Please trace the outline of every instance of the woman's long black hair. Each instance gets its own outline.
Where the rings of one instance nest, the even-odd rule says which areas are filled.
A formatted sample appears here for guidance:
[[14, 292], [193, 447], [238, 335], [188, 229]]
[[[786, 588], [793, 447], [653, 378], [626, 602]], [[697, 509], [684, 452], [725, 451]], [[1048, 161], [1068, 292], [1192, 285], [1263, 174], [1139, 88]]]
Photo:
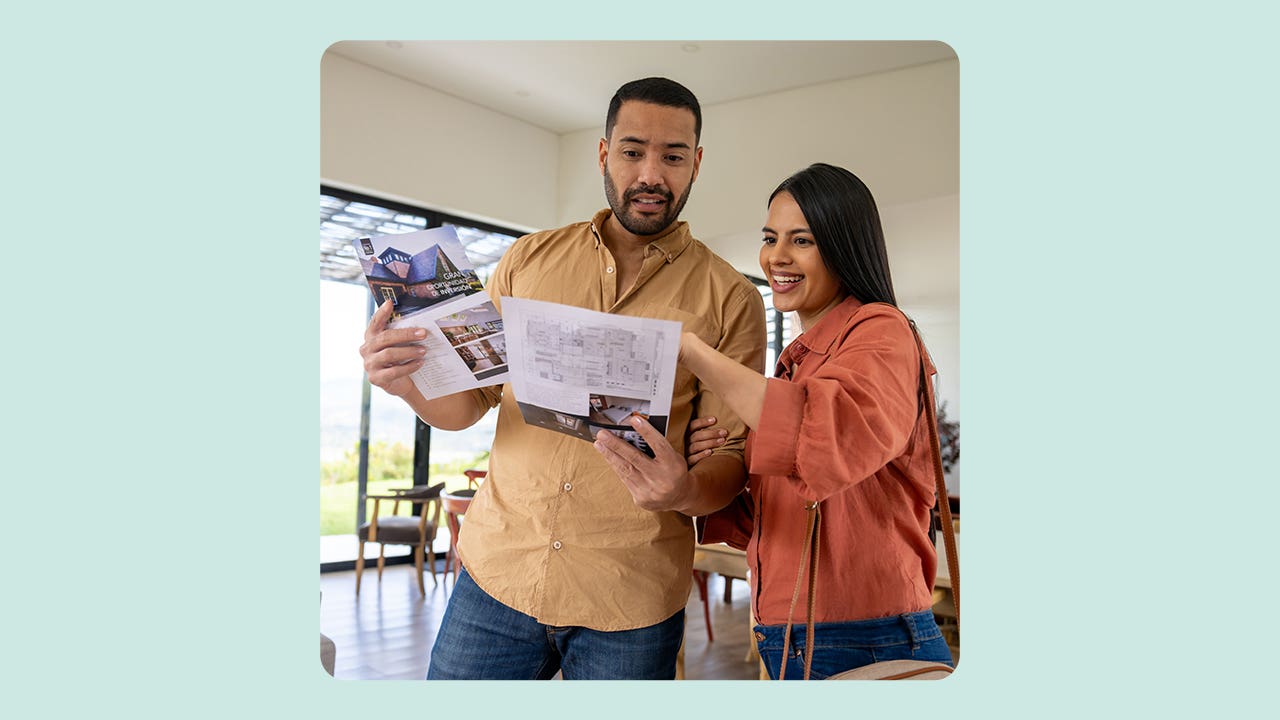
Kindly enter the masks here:
[[826, 267], [838, 280], [845, 291], [863, 303], [882, 302], [897, 306], [891, 278], [884, 238], [877, 207], [870, 191], [858, 177], [846, 169], [823, 163], [816, 163], [788, 177], [770, 194], [769, 203], [781, 192], [789, 193], [799, 206], [816, 240], [817, 247]]

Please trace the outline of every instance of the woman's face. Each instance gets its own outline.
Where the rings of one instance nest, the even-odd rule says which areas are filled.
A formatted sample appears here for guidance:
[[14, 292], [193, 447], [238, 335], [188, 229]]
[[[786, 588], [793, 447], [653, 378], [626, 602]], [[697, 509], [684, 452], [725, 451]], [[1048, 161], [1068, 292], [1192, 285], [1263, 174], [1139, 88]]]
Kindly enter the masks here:
[[760, 265], [773, 291], [773, 307], [782, 312], [796, 312], [804, 329], [812, 328], [823, 315], [846, 297], [837, 278], [828, 271], [818, 250], [816, 242], [800, 207], [789, 193], [781, 192], [770, 203], [763, 233], [764, 237], [760, 253]]

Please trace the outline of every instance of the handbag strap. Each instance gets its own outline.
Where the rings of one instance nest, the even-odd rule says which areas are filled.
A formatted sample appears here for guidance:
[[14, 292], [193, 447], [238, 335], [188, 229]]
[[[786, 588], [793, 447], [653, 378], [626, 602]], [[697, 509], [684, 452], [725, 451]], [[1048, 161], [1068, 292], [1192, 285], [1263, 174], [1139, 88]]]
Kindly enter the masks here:
[[[908, 320], [916, 342], [920, 363], [920, 393], [923, 397], [936, 482], [936, 503], [940, 506], [946, 554], [958, 629], [960, 608], [959, 591], [959, 567], [954, 528], [941, 460], [940, 441], [938, 434], [934, 395], [925, 364], [925, 349], [915, 324]], [[806, 533], [783, 640], [783, 654], [780, 664], [779, 680], [785, 679], [793, 619], [802, 580], [808, 570], [808, 592], [804, 670], [804, 680], [810, 679], [814, 643], [813, 630], [815, 607], [815, 594], [819, 554], [820, 501], [806, 504], [807, 514]]]
[[913, 322], [909, 322], [917, 345], [920, 362], [920, 376], [931, 446], [931, 452], [935, 475], [937, 502], [942, 520], [944, 540], [944, 550], [946, 554], [957, 628], [960, 621], [960, 573], [954, 527], [941, 459], [940, 442], [937, 427], [935, 398], [932, 386], [929, 380], [925, 363], [925, 350], [917, 329]]
[[813, 645], [813, 626], [815, 610], [815, 593], [819, 551], [818, 532], [821, 517], [819, 507], [820, 503], [816, 501], [806, 505], [807, 517], [805, 538], [783, 640], [783, 657], [780, 666], [779, 680], [784, 680], [786, 671], [794, 613], [802, 580], [807, 568], [809, 581], [807, 605], [805, 669], [804, 679], [809, 680], [812, 661]]

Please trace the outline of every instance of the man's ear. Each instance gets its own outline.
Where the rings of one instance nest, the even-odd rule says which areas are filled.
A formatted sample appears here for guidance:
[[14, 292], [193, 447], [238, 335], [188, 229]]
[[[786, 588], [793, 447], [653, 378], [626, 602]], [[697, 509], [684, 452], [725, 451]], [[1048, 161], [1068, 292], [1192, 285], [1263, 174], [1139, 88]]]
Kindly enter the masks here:
[[694, 162], [694, 167], [693, 174], [690, 181], [691, 185], [697, 178], [702, 158], [703, 149], [700, 145], [695, 151]]
[[606, 162], [609, 148], [608, 147], [609, 142], [607, 138], [601, 138], [599, 142], [598, 155], [598, 162], [602, 177], [605, 171]]

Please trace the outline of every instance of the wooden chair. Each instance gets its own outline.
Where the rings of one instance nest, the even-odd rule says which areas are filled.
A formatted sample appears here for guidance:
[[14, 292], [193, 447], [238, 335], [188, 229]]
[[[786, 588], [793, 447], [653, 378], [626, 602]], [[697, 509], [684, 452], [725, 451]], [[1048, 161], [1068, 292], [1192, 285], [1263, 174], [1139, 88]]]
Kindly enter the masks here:
[[452, 492], [446, 492], [441, 495], [442, 504], [450, 534], [450, 551], [449, 558], [445, 571], [447, 575], [452, 572], [456, 581], [458, 569], [461, 565], [457, 550], [457, 541], [460, 530], [460, 523], [459, 518], [465, 514], [476, 492], [472, 487]]
[[695, 547], [693, 562], [693, 575], [703, 606], [708, 642], [714, 641], [710, 614], [707, 581], [711, 573], [723, 575], [725, 583], [724, 602], [731, 602], [731, 579], [745, 579], [747, 575], [746, 555], [744, 551], [735, 549], [723, 544], [704, 545], [700, 544]]
[[[371, 520], [358, 528], [359, 548], [356, 563], [356, 593], [359, 593], [364, 563], [364, 548], [366, 542], [379, 542], [378, 579], [381, 580], [385, 562], [385, 546], [389, 544], [409, 545], [415, 561], [417, 582], [421, 594], [425, 596], [425, 587], [422, 580], [424, 553], [429, 559], [429, 568], [433, 578], [433, 583], [437, 582], [435, 570], [435, 557], [432, 545], [439, 526], [441, 510], [440, 496], [445, 483], [435, 485], [390, 490], [388, 495], [365, 495], [363, 499], [374, 501]], [[401, 502], [424, 506], [419, 516], [401, 516], [396, 514]], [[381, 516], [381, 504], [385, 499], [393, 502], [390, 514]]]

